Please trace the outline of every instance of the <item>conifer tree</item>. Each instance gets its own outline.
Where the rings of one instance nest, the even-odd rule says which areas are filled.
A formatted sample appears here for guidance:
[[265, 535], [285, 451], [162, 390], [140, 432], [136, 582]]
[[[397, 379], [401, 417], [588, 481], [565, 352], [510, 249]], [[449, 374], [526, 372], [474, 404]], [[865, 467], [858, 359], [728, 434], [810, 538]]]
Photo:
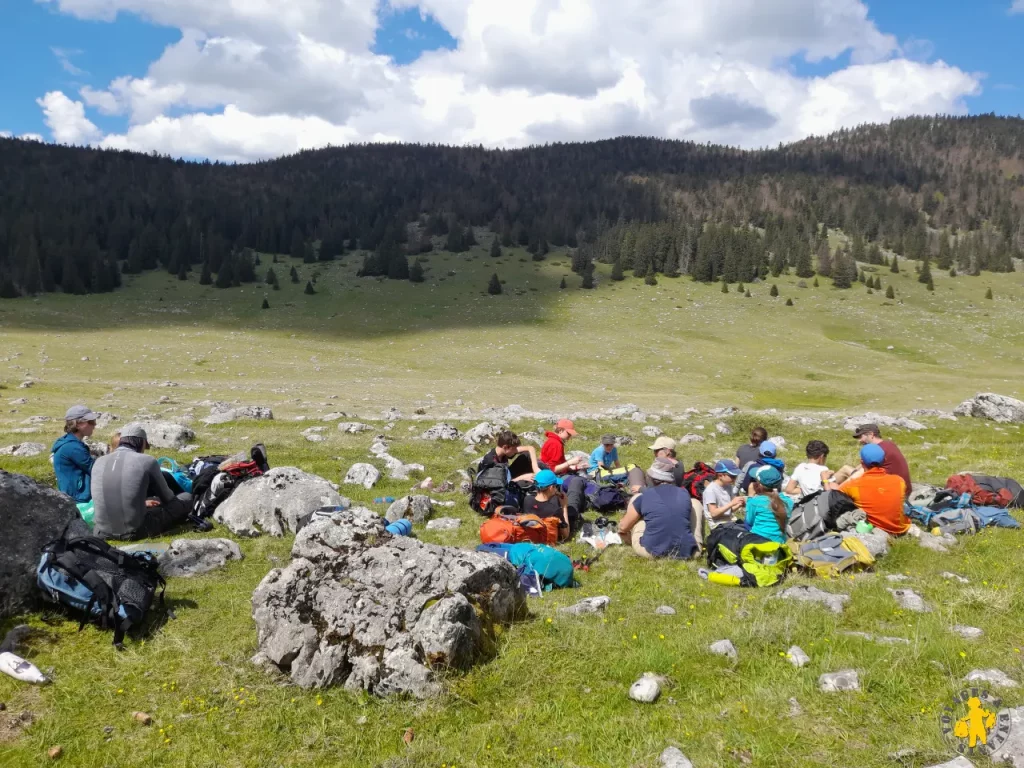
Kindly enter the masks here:
[[952, 279], [953, 278], [957, 277], [957, 272], [955, 267], [951, 267], [949, 271], [949, 275]]
[[278, 279], [275, 272], [271, 266], [266, 273], [265, 283], [271, 286], [274, 286], [278, 284]]
[[737, 293], [741, 295], [745, 293], [745, 287], [743, 283], [742, 282], [738, 285], [737, 289]]
[[651, 286], [657, 286], [657, 280], [654, 272], [650, 270], [647, 274], [644, 281], [646, 285]]
[[772, 284], [769, 294], [772, 297], [778, 297], [779, 295], [779, 291], [776, 284]]
[[502, 252], [497, 235], [493, 238], [489, 254], [492, 258], [501, 258]]
[[399, 254], [395, 254], [391, 259], [388, 267], [387, 278], [395, 280], [408, 280], [410, 275], [408, 261], [405, 255]]
[[424, 270], [419, 260], [416, 260], [409, 269], [409, 281], [415, 283], [420, 283], [424, 282]]
[[299, 284], [300, 280], [296, 267], [292, 266], [290, 272], [290, 279], [293, 284]]
[[813, 277], [815, 273], [809, 248], [807, 245], [801, 244], [798, 251], [796, 263], [796, 275], [801, 278], [806, 278]]
[[612, 265], [612, 269], [610, 279], [614, 281], [620, 281], [624, 280], [624, 275], [620, 257], [617, 253]]
[[746, 298], [750, 298], [753, 296], [748, 288], [745, 295]]
[[785, 305], [788, 306], [794, 306], [793, 300], [791, 298], [787, 298]]
[[199, 282], [200, 285], [211, 285], [213, 281], [210, 269], [210, 266], [208, 262], [204, 262]]
[[813, 283], [813, 287], [818, 288], [820, 285], [818, 280], [816, 276]]
[[887, 289], [885, 294], [887, 299], [895, 299], [895, 292], [893, 286], [889, 285]]
[[234, 284], [235, 278], [233, 263], [233, 259], [229, 253], [224, 258], [216, 277], [215, 286], [222, 289], [229, 288]]
[[290, 252], [291, 257], [294, 259], [304, 259], [305, 253], [305, 243], [302, 234], [297, 227], [293, 231]]
[[819, 246], [817, 254], [818, 260], [818, 264], [817, 273], [822, 276], [828, 277], [832, 275], [834, 264], [832, 254], [827, 239], [824, 239]]
[[927, 284], [932, 282], [932, 277], [930, 267], [930, 258], [925, 254], [918, 277], [918, 283]]
[[186, 262], [181, 262], [178, 270], [177, 277], [179, 281], [188, 281], [188, 268]]
[[585, 289], [593, 289], [595, 285], [594, 280], [594, 266], [592, 262], [588, 262], [583, 272], [581, 287]]
[[487, 292], [491, 295], [500, 295], [503, 289], [497, 273], [493, 273], [489, 281], [487, 288]]
[[935, 291], [934, 290], [934, 285], [933, 281], [929, 278], [929, 280], [926, 286], [927, 290], [931, 292]]
[[991, 288], [988, 288], [985, 295], [985, 299], [989, 299], [990, 300], [994, 298], [993, 296], [993, 292]]
[[565, 277], [563, 276], [560, 282], [559, 286], [560, 290], [565, 290], [567, 287], [567, 283]]
[[270, 306], [267, 298], [265, 296], [263, 299], [262, 306], [261, 308], [265, 310], [270, 308]]
[[17, 298], [21, 295], [8, 275], [4, 275], [0, 280], [0, 298], [8, 299]]
[[728, 284], [725, 280], [724, 277], [721, 283], [721, 292], [725, 294], [729, 294], [729, 288]]
[[899, 274], [900, 271], [898, 257], [894, 252], [890, 268], [890, 272], [894, 274]]
[[307, 281], [304, 291], [305, 295], [313, 295], [316, 293], [311, 282]]

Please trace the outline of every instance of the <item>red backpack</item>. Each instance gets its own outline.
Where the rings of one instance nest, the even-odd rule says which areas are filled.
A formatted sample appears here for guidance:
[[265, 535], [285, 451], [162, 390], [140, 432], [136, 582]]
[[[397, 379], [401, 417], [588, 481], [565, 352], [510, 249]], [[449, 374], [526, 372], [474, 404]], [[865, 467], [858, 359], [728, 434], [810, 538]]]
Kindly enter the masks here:
[[946, 488], [960, 495], [967, 493], [971, 494], [971, 502], [977, 506], [987, 506], [1005, 508], [1014, 502], [1014, 494], [1009, 490], [1004, 488], [995, 493], [981, 487], [971, 474], [961, 474], [948, 477]]
[[692, 498], [699, 501], [703, 498], [703, 493], [708, 484], [716, 479], [717, 475], [711, 466], [703, 462], [697, 461], [694, 465], [693, 469], [684, 473], [682, 480], [682, 487], [689, 492]]

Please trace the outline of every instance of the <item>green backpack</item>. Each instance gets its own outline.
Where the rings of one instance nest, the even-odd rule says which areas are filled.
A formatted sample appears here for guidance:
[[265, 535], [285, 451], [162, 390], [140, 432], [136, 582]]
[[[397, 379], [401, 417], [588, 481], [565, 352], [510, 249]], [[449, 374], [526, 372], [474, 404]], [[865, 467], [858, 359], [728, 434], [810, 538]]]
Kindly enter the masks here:
[[774, 542], [749, 532], [741, 523], [731, 523], [718, 526], [710, 533], [706, 542], [708, 567], [712, 570], [708, 575], [709, 582], [730, 586], [759, 587], [773, 586], [784, 579], [793, 561], [792, 553], [787, 545]]

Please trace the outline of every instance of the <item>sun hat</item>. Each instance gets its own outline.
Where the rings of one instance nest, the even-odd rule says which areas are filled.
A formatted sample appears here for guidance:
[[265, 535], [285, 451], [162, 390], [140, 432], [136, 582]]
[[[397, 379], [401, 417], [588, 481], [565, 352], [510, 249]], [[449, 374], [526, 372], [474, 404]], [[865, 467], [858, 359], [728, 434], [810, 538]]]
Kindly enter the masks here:
[[740, 472], [739, 468], [734, 461], [728, 459], [717, 461], [713, 468], [716, 474], [727, 474], [734, 477], [738, 476]]
[[571, 436], [576, 436], [577, 432], [575, 430], [573, 421], [568, 419], [562, 419], [556, 422], [555, 428], [565, 430]]
[[676, 447], [676, 441], [670, 437], [664, 436], [659, 436], [652, 445], [649, 446], [649, 449], [655, 451], [666, 449], [675, 451]]
[[755, 467], [752, 473], [752, 477], [762, 486], [770, 490], [778, 490], [782, 486], [783, 477], [779, 470], [771, 466], [765, 466]]
[[885, 454], [884, 450], [881, 446], [874, 444], [869, 444], [862, 447], [860, 451], [860, 457], [863, 464], [867, 467], [879, 466], [885, 461]]
[[559, 484], [559, 480], [556, 474], [550, 470], [542, 470], [535, 475], [534, 481], [537, 487], [540, 489], [551, 487]]

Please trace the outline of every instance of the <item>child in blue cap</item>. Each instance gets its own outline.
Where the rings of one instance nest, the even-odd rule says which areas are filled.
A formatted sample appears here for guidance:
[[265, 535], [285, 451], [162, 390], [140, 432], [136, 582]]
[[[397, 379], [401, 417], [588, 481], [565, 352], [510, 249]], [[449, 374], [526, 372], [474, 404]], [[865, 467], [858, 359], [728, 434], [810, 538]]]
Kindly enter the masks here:
[[745, 525], [750, 532], [777, 543], [786, 543], [786, 530], [789, 516], [795, 503], [789, 497], [779, 494], [783, 480], [782, 473], [774, 466], [764, 465], [752, 469], [748, 496], [745, 506]]

